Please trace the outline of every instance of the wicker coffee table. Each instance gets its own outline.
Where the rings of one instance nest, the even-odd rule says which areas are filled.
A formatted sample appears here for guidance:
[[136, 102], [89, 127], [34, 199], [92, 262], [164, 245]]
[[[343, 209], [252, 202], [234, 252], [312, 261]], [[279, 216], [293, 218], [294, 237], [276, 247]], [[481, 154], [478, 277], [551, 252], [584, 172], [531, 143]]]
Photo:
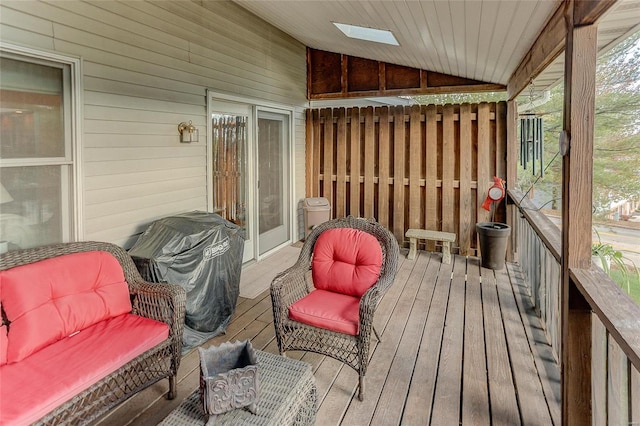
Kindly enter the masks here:
[[[304, 362], [256, 350], [259, 365], [260, 395], [258, 402], [258, 414], [254, 415], [244, 408], [231, 411], [223, 415], [217, 416], [215, 425], [313, 425], [315, 421], [317, 398], [315, 379], [312, 373], [310, 365]], [[181, 425], [193, 425], [204, 424], [207, 420], [200, 397], [200, 390], [198, 389], [186, 399], [159, 424], [166, 426]]]

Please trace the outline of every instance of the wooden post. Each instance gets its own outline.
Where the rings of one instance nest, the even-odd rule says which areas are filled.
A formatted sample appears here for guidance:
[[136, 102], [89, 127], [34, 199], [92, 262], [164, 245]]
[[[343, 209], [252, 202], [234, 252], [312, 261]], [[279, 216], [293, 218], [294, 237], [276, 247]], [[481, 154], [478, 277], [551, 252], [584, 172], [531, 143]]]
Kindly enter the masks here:
[[[507, 188], [516, 188], [517, 184], [517, 163], [518, 159], [517, 154], [519, 145], [517, 129], [517, 124], [518, 117], [517, 104], [517, 100], [511, 100], [507, 102], [507, 142], [506, 165], [506, 182]], [[507, 207], [506, 222], [511, 228], [511, 234], [508, 242], [507, 253], [507, 261], [511, 262], [516, 260], [516, 245], [517, 237], [515, 224], [516, 205], [510, 204], [507, 199]]]
[[589, 269], [591, 264], [593, 142], [595, 103], [595, 68], [597, 52], [597, 24], [574, 27], [574, 2], [568, 1], [566, 10], [567, 40], [565, 54], [565, 90], [563, 128], [561, 151], [563, 155], [562, 232], [562, 278], [561, 305], [562, 325], [561, 356], [562, 388], [562, 425], [588, 425], [592, 423], [591, 391], [591, 311], [589, 305], [570, 279], [569, 272], [571, 268]]

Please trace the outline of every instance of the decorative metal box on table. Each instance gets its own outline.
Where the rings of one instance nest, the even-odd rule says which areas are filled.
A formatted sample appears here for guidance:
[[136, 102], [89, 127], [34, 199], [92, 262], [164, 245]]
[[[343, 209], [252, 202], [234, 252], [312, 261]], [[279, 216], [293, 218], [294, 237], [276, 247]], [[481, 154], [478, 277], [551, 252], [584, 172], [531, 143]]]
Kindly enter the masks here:
[[[269, 426], [286, 426], [290, 425], [305, 426], [313, 426], [315, 422], [317, 403], [317, 394], [314, 376], [310, 364], [297, 360], [256, 350], [257, 359], [260, 367], [260, 397], [258, 401], [258, 414], [254, 415], [245, 409], [233, 410], [216, 417], [216, 424], [220, 426], [225, 425], [233, 426], [244, 425]], [[200, 391], [196, 390], [188, 397], [159, 424], [165, 426], [204, 425], [207, 420], [200, 397]]]
[[200, 388], [204, 411], [209, 416], [209, 424], [214, 424], [217, 415], [236, 409], [246, 407], [252, 414], [257, 414], [257, 402], [260, 394], [259, 369], [256, 354], [250, 342], [247, 340], [242, 342], [238, 341], [234, 343], [228, 342], [218, 346], [212, 346], [206, 349], [199, 348], [200, 362]]

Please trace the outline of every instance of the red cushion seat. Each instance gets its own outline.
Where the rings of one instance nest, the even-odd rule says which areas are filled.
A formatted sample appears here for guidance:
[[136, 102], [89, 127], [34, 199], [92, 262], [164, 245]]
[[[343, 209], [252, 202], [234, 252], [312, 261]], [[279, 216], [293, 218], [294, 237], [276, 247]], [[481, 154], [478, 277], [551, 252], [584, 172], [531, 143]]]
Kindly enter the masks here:
[[26, 425], [38, 420], [56, 407], [69, 400], [146, 351], [166, 340], [170, 331], [166, 324], [132, 314], [124, 314], [97, 323], [69, 337], [64, 338], [43, 348], [17, 363], [7, 364], [0, 367], [0, 425]]
[[324, 290], [315, 290], [293, 304], [289, 308], [289, 318], [296, 321], [317, 327], [351, 335], [357, 335], [359, 331], [359, 297], [341, 294]]

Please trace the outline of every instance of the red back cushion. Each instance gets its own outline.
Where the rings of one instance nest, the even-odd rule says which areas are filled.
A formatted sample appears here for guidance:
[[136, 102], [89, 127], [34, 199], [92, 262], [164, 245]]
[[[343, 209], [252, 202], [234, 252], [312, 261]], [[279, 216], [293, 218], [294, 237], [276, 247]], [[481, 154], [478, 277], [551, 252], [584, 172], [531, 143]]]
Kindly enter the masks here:
[[360, 297], [377, 282], [382, 264], [382, 251], [378, 240], [370, 234], [359, 230], [348, 228], [338, 228], [325, 231], [318, 237], [314, 249], [312, 264], [312, 275], [315, 288]]
[[21, 266], [0, 272], [0, 298], [7, 317], [10, 322], [8, 334], [7, 363], [18, 362], [36, 351], [73, 333], [105, 319], [130, 312], [132, 310], [128, 287], [119, 263], [109, 252], [93, 251], [66, 255]]

